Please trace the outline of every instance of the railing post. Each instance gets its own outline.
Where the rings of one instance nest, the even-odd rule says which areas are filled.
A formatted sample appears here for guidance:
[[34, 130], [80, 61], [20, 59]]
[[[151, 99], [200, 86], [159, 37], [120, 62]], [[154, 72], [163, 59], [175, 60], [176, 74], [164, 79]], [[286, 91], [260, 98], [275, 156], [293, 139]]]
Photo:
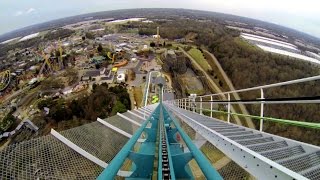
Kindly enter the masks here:
[[186, 111], [187, 109], [187, 100], [188, 99], [184, 98], [184, 107]]
[[193, 112], [196, 112], [196, 107], [195, 98], [193, 98], [192, 102]]
[[203, 114], [202, 109], [202, 97], [200, 97], [200, 109], [199, 113], [202, 115]]
[[231, 108], [230, 97], [230, 93], [227, 94], [228, 98], [228, 111], [227, 122], [230, 123], [230, 114]]
[[195, 112], [195, 100], [192, 96], [191, 102], [191, 106], [192, 112]]
[[260, 89], [261, 95], [260, 100], [261, 98], [260, 113], [260, 118], [261, 116], [260, 123], [260, 130], [262, 133], [263, 129], [263, 124], [264, 110], [264, 100], [263, 102], [264, 96], [264, 92], [262, 88]]
[[184, 103], [185, 105], [184, 100], [185, 99], [181, 99], [182, 106], [183, 110], [185, 108]]
[[213, 111], [213, 106], [212, 102], [213, 100], [213, 96], [210, 96], [210, 115], [211, 119], [213, 115], [212, 109]]

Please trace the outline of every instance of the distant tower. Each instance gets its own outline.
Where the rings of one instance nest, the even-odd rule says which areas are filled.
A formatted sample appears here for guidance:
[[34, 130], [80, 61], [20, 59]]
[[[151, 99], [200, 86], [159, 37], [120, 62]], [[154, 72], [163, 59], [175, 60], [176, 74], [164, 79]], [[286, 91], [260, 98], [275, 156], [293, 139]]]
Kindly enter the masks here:
[[157, 44], [159, 47], [160, 40], [159, 27], [157, 27]]

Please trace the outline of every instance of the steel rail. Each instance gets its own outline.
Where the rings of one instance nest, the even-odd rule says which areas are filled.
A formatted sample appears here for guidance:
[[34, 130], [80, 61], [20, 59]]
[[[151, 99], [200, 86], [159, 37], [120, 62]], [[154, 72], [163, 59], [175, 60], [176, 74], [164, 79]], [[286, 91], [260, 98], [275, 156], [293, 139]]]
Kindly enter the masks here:
[[258, 101], [240, 101], [242, 100], [236, 101], [203, 101], [195, 101], [193, 102], [200, 103], [204, 103], [221, 104], [229, 104], [227, 103], [234, 104], [261, 104], [262, 101], [265, 104], [319, 104], [320, 102], [320, 100], [300, 100], [282, 101], [265, 101], [262, 99]]
[[111, 180], [115, 177], [125, 161], [129, 155], [131, 150], [137, 142], [147, 125], [151, 119], [152, 115], [158, 111], [159, 109], [159, 107], [157, 107], [153, 112], [151, 116], [146, 120], [136, 132], [123, 147], [120, 152], [116, 155], [106, 169], [104, 169], [102, 173], [96, 178], [99, 180]]

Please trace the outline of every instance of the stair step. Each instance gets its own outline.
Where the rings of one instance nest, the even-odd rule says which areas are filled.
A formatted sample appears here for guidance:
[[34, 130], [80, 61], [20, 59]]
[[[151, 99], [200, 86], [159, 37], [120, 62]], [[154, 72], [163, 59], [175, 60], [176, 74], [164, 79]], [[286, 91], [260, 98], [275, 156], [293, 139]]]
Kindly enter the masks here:
[[244, 135], [253, 134], [253, 132], [251, 131], [243, 131], [241, 132], [224, 133], [220, 133], [223, 135], [227, 137], [229, 136], [233, 136]]
[[223, 130], [225, 129], [221, 130], [216, 130], [214, 131], [218, 132], [222, 134], [223, 133], [227, 133], [231, 132], [229, 133], [234, 132], [243, 132], [247, 130], [243, 128], [237, 128], [235, 129], [231, 129]]
[[259, 144], [273, 141], [275, 140], [271, 137], [265, 137], [261, 138], [257, 138], [248, 140], [235, 141], [242, 145], [246, 145]]
[[315, 180], [319, 180], [320, 178], [320, 165], [319, 165], [312, 167], [303, 171], [301, 171], [298, 173], [304, 176], [309, 179]]
[[282, 165], [296, 172], [302, 171], [306, 169], [310, 168], [314, 166], [320, 165], [320, 151], [316, 151], [318, 152], [314, 152], [306, 154], [298, 155], [299, 156], [288, 157], [291, 159], [289, 159], [278, 161], [277, 162]]
[[257, 145], [253, 145], [245, 146], [252, 150], [256, 152], [260, 152], [268, 150], [281, 148], [283, 147], [287, 147], [288, 145], [286, 141], [275, 141], [271, 142], [264, 143]]
[[264, 152], [260, 154], [274, 161], [290, 157], [296, 155], [298, 155], [306, 152], [304, 150], [300, 145], [298, 146], [288, 147], [276, 150], [268, 151], [270, 152]]
[[243, 140], [255, 138], [263, 137], [262, 134], [253, 134], [251, 135], [243, 135], [233, 136], [229, 136], [228, 138], [235, 141], [238, 140]]
[[239, 129], [239, 127], [235, 127], [231, 126], [227, 127], [226, 126], [222, 127], [209, 127], [210, 129], [217, 130], [226, 130]]

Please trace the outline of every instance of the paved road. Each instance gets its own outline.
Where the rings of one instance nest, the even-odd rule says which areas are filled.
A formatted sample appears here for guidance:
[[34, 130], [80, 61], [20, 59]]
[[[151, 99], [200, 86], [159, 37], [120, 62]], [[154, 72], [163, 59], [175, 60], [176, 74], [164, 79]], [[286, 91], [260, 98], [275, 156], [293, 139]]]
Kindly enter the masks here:
[[134, 67], [136, 68], [133, 68], [133, 71], [137, 74], [144, 74], [144, 73], [140, 71], [140, 68], [143, 62], [144, 61], [139, 60], [138, 64]]
[[140, 71], [140, 68], [143, 62], [150, 62], [153, 58], [154, 60], [154, 56], [150, 56], [147, 58], [139, 58], [138, 56], [137, 60], [138, 58], [138, 63], [135, 67], [134, 69], [133, 67], [134, 72], [137, 74], [147, 74], [145, 73]]
[[147, 80], [146, 83], [147, 81], [145, 88], [144, 95], [144, 99], [143, 103], [144, 101], [143, 105], [145, 106], [147, 105], [147, 101], [149, 92], [149, 88], [151, 80], [151, 77], [154, 77], [152, 76], [156, 77], [155, 74], [161, 73], [158, 71], [150, 71], [148, 74]]
[[14, 92], [8, 96], [6, 97], [5, 98], [1, 104], [4, 105], [10, 101], [12, 99], [17, 96], [21, 93], [25, 91], [31, 89], [28, 87], [26, 87], [24, 88]]

